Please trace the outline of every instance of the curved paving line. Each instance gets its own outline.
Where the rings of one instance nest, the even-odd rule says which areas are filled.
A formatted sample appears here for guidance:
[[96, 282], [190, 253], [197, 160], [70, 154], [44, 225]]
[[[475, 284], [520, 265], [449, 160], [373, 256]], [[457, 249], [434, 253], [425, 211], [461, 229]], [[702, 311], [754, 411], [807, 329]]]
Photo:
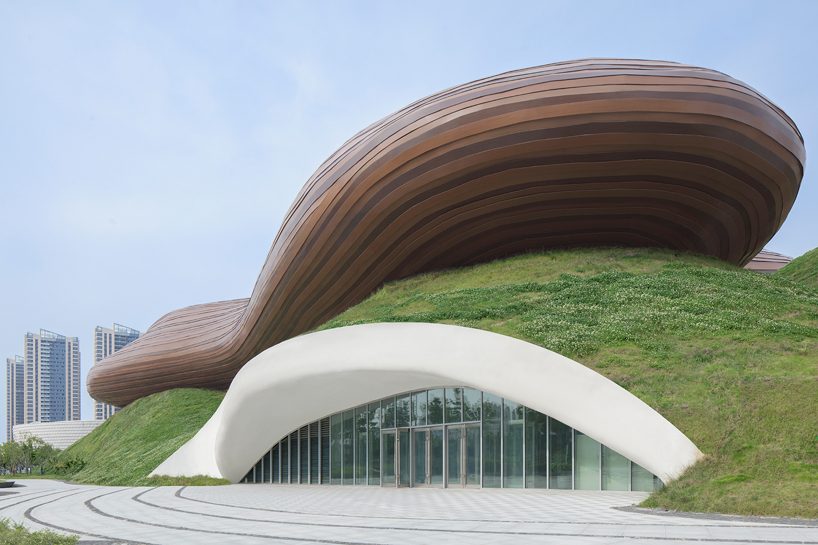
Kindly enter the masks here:
[[[0, 502], [38, 494], [42, 494], [43, 490], [35, 491], [23, 493], [13, 491], [2, 494], [0, 498]], [[68, 485], [71, 487], [64, 491], [72, 490], [84, 486], [71, 483], [61, 480], [53, 480], [49, 479], [48, 481], [55, 482], [60, 482]], [[18, 485], [12, 488], [26, 488], [30, 485]], [[50, 494], [58, 493], [61, 491], [55, 491]], [[46, 488], [45, 490], [54, 490], [52, 489]], [[11, 505], [17, 505], [16, 504], [9, 504]], [[1, 511], [3, 507], [0, 507]]]
[[[1, 505], [0, 506], [0, 511], [4, 510], [8, 508], [30, 501], [45, 497], [51, 496], [67, 491], [55, 491], [44, 494], [41, 494], [35, 497], [22, 500], [17, 502]], [[25, 495], [27, 496], [35, 494], [35, 493]], [[67, 494], [70, 496], [71, 494]]]
[[[303, 538], [287, 536], [281, 536], [235, 532], [212, 530], [205, 530], [198, 528], [171, 525], [159, 523], [147, 522], [111, 514], [105, 512], [93, 505], [93, 500], [110, 494], [103, 494], [103, 495], [92, 498], [84, 502], [87, 508], [96, 514], [106, 517], [137, 524], [174, 530], [178, 530], [217, 535], [228, 535], [285, 541], [291, 541], [313, 543], [322, 543], [334, 545], [388, 545], [371, 542], [361, 542], [332, 540], [316, 538]], [[140, 495], [146, 493], [157, 488], [155, 487], [137, 494]], [[163, 510], [167, 508], [161, 507]], [[120, 490], [114, 492], [120, 492]]]
[[[81, 490], [31, 507], [24, 512], [24, 517], [36, 523], [46, 527], [76, 535], [88, 536], [112, 541], [118, 544], [139, 545], [153, 545], [148, 542], [144, 541], [137, 542], [126, 539], [73, 529], [53, 524], [37, 518], [33, 514], [34, 509], [50, 504], [65, 498], [89, 491], [90, 490]], [[101, 497], [118, 491], [102, 494], [95, 497]]]
[[[818, 541], [790, 540], [736, 539], [732, 538], [716, 539], [711, 537], [703, 538], [652, 536], [636, 536], [593, 534], [580, 534], [561, 532], [538, 532], [516, 531], [482, 530], [434, 528], [398, 527], [333, 524], [256, 519], [204, 513], [186, 510], [154, 504], [141, 499], [142, 495], [157, 488], [152, 488], [135, 495], [132, 499], [137, 502], [155, 508], [207, 517], [224, 519], [285, 525], [370, 530], [462, 534], [472, 534], [524, 536], [573, 537], [610, 539], [648, 540], [710, 542], [715, 541], [729, 543], [787, 544], [818, 545]], [[591, 523], [582, 523], [587, 526]]]
[[[182, 495], [182, 491], [189, 486], [182, 486], [173, 494], [178, 498], [189, 501], [218, 506], [252, 510], [257, 511], [298, 515], [351, 518], [398, 520], [431, 521], [448, 522], [480, 522], [503, 523], [536, 524], [594, 525], [625, 526], [651, 526], [668, 527], [668, 523], [613, 522], [575, 521], [534, 520], [518, 519], [479, 519], [399, 516], [373, 515], [362, 515], [331, 513], [321, 513], [256, 507], [209, 501]], [[716, 527], [739, 528], [801, 528], [805, 525], [797, 524], [786, 525], [763, 521], [759, 522], [768, 526], [760, 526], [756, 524], [689, 524], [683, 523], [671, 525], [676, 527], [712, 528]], [[616, 510], [629, 511], [624, 507], [609, 507]], [[696, 518], [694, 515], [683, 518]], [[638, 514], [642, 511], [633, 511]]]

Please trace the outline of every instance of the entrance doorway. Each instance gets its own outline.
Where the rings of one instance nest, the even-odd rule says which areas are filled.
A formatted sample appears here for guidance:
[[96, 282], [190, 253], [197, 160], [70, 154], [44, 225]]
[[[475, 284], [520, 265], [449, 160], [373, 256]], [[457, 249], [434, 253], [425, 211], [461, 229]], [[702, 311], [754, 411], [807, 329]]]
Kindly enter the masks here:
[[480, 487], [480, 428], [479, 424], [453, 425], [447, 426], [447, 476], [446, 483], [447, 487]]
[[384, 430], [381, 435], [382, 452], [381, 463], [382, 471], [381, 486], [401, 487], [411, 486], [410, 469], [410, 429]]
[[431, 427], [429, 428], [417, 428], [412, 430], [413, 446], [413, 486], [443, 486], [444, 480], [444, 432], [443, 427]]
[[443, 487], [477, 487], [481, 486], [480, 477], [481, 449], [479, 424], [458, 424], [454, 425], [426, 427], [410, 429], [384, 430], [381, 435], [382, 443], [382, 486]]

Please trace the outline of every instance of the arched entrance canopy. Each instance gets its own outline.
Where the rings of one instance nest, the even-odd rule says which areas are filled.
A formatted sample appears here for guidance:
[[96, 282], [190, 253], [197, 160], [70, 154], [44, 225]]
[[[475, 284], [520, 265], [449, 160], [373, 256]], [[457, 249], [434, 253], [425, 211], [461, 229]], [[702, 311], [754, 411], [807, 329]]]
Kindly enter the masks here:
[[703, 455], [681, 431], [641, 400], [598, 373], [566, 357], [527, 342], [491, 332], [451, 325], [416, 323], [378, 323], [339, 328], [296, 337], [268, 349], [248, 362], [234, 379], [219, 409], [198, 434], [157, 468], [154, 475], [188, 475], [205, 474], [238, 482], [269, 447], [297, 427], [353, 406], [404, 391], [457, 384], [491, 392], [516, 401], [569, 425], [640, 465], [667, 483], [674, 479]]

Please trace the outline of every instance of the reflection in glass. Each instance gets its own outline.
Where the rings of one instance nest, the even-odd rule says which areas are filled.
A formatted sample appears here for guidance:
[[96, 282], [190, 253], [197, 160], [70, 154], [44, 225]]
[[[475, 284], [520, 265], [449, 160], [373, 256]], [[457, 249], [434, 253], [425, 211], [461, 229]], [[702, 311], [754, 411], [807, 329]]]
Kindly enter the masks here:
[[559, 421], [510, 400], [469, 388], [447, 387], [403, 394], [360, 406], [305, 425], [283, 438], [250, 467], [241, 482], [259, 482], [391, 485], [444, 485], [450, 486], [521, 487], [567, 489], [652, 491], [663, 486], [660, 480], [635, 463]]
[[483, 487], [501, 487], [501, 422], [502, 398], [485, 392], [483, 398], [483, 434], [482, 438], [483, 450]]
[[396, 399], [396, 427], [406, 427], [410, 425], [411, 399], [411, 395], [407, 394]]
[[474, 421], [479, 421], [481, 417], [481, 391], [470, 388], [463, 388], [463, 419], [465, 422]]
[[480, 429], [479, 425], [471, 425], [465, 427], [465, 476], [466, 480], [465, 484], [468, 486], [480, 485]]
[[396, 480], [396, 465], [395, 461], [396, 455], [396, 436], [395, 431], [382, 432], [382, 484], [385, 486], [395, 486]]
[[462, 428], [458, 426], [452, 426], [447, 428], [447, 486], [462, 486], [461, 471], [461, 465], [463, 453]]
[[426, 425], [427, 394], [425, 390], [421, 392], [417, 392], [412, 395], [412, 409], [413, 411], [412, 426], [422, 426]]
[[431, 428], [429, 431], [429, 460], [430, 484], [435, 485], [441, 485], [443, 482], [444, 458], [443, 454], [444, 440], [444, 433], [442, 428]]
[[630, 461], [622, 455], [603, 445], [602, 448], [602, 490], [628, 491], [630, 482]]
[[262, 482], [271, 482], [271, 453], [269, 450], [263, 459], [262, 474]]
[[580, 490], [600, 490], [600, 444], [581, 432], [575, 430], [575, 489]]
[[319, 470], [320, 472], [319, 462], [320, 458], [319, 453], [319, 422], [316, 422], [309, 425], [309, 465], [310, 463], [309, 479], [310, 483], [315, 484], [319, 483]]
[[535, 488], [547, 488], [548, 483], [547, 474], [548, 463], [547, 458], [547, 417], [543, 414], [526, 407], [525, 423], [526, 467], [526, 487]]
[[[289, 483], [289, 437], [285, 437], [280, 443], [281, 447], [281, 483]], [[340, 484], [340, 472], [339, 476], [338, 484]], [[340, 465], [338, 470], [340, 471]]]
[[272, 468], [272, 483], [281, 483], [280, 476], [281, 478], [280, 467], [280, 444], [276, 444], [272, 450], [272, 459], [273, 463]]
[[631, 470], [632, 468], [631, 479], [631, 490], [635, 491], [652, 492], [659, 488], [655, 488], [655, 478], [651, 473], [636, 463], [632, 463]]
[[373, 485], [380, 485], [380, 421], [381, 413], [380, 404], [377, 402], [369, 405], [369, 431], [368, 454], [368, 463], [369, 467], [368, 476], [368, 484]]
[[414, 447], [414, 480], [415, 484], [422, 485], [427, 483], [427, 438], [428, 434], [426, 429], [416, 430], [412, 432]]
[[524, 486], [524, 470], [523, 459], [524, 437], [524, 406], [515, 402], [504, 400], [503, 424], [504, 476], [503, 486], [509, 488], [518, 488]]
[[330, 418], [326, 418], [320, 421], [321, 447], [321, 484], [330, 484]]
[[354, 412], [351, 410], [343, 412], [343, 484], [354, 484], [353, 473], [354, 468], [353, 464], [354, 458], [354, 431], [353, 427], [354, 417]]
[[308, 426], [304, 426], [299, 431], [299, 482], [304, 484], [309, 483], [309, 439]]
[[368, 418], [366, 406], [361, 406], [355, 410], [355, 483], [361, 485], [366, 484], [367, 454], [367, 424]]
[[394, 397], [383, 399], [381, 403], [383, 411], [383, 417], [382, 424], [384, 428], [395, 428], [395, 404]]
[[572, 446], [572, 428], [553, 418], [549, 418], [549, 450], [550, 488], [555, 489], [572, 489], [572, 484], [573, 453]]
[[443, 424], [444, 400], [444, 393], [443, 389], [434, 389], [428, 391], [427, 418], [427, 424], [431, 425], [434, 424]]
[[290, 463], [289, 475], [290, 475], [290, 483], [299, 483], [299, 451], [298, 432], [296, 431], [291, 433], [289, 437]]
[[399, 486], [410, 486], [410, 439], [409, 430], [405, 429], [400, 429], [397, 436], [398, 444], [399, 472]]
[[445, 421], [448, 423], [458, 423], [462, 421], [462, 411], [461, 402], [462, 388], [445, 388]]

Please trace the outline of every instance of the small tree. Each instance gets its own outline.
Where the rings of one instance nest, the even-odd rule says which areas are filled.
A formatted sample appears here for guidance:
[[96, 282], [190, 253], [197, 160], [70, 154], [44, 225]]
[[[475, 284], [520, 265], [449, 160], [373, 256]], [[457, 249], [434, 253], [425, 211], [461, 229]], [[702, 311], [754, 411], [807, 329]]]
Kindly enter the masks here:
[[[22, 464], [25, 471], [30, 473], [31, 469], [37, 462], [38, 455], [47, 444], [40, 438], [29, 434], [24, 440], [21, 445], [22, 456], [21, 457]], [[48, 445], [53, 450], [53, 448]]]
[[22, 445], [19, 443], [12, 440], [0, 445], [0, 466], [11, 474], [19, 471], [23, 465], [23, 454]]
[[41, 476], [44, 472], [44, 468], [52, 463], [55, 459], [60, 451], [50, 444], [41, 441], [39, 445], [35, 447], [33, 451], [32, 464], [38, 466]]
[[9, 462], [9, 455], [8, 455], [10, 448], [9, 446], [11, 442], [0, 444], [0, 467], [6, 472], [11, 472], [11, 468]]

